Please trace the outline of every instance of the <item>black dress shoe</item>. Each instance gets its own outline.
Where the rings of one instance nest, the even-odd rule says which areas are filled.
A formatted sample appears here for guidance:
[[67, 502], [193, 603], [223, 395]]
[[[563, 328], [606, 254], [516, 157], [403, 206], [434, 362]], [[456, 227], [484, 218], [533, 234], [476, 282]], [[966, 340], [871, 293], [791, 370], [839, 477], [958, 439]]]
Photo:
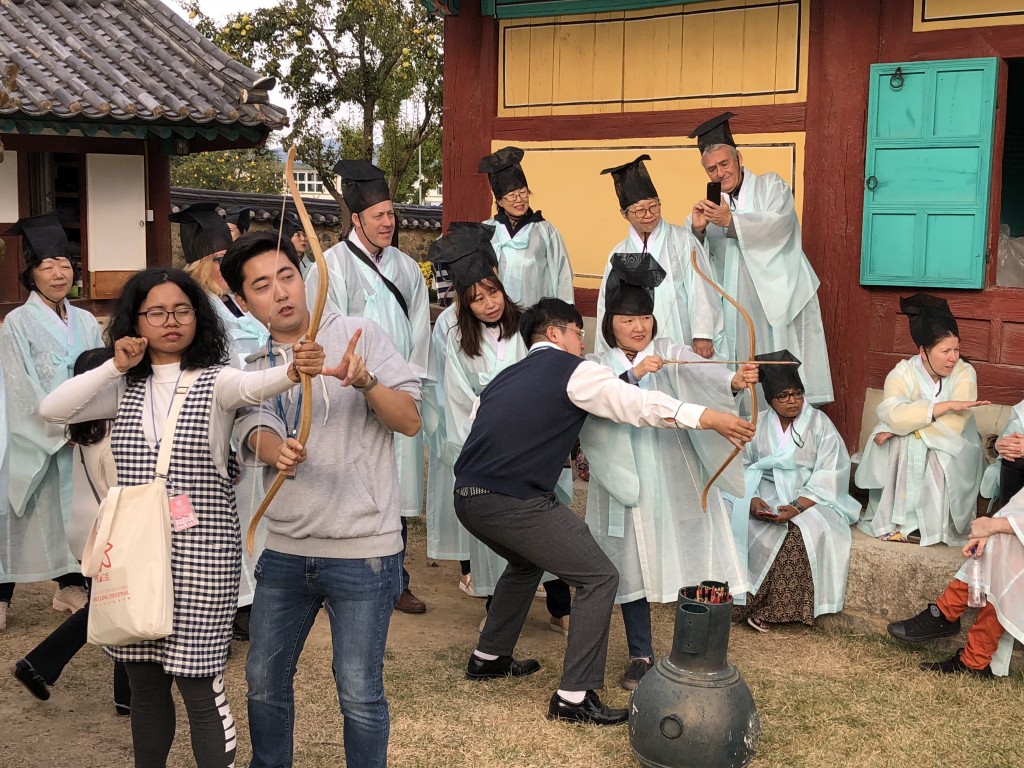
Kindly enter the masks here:
[[529, 675], [540, 669], [540, 663], [533, 659], [516, 660], [511, 656], [501, 656], [493, 660], [485, 660], [471, 653], [465, 675], [466, 679], [479, 681], [505, 677], [519, 677]]
[[40, 700], [44, 701], [50, 699], [50, 692], [47, 684], [44, 679], [26, 659], [20, 659], [15, 663], [12, 673], [16, 679], [24, 685], [33, 696]]
[[568, 702], [558, 696], [557, 692], [551, 697], [547, 719], [598, 725], [616, 725], [624, 723], [628, 720], [628, 710], [608, 707], [601, 703], [596, 693], [592, 690], [588, 690], [583, 701], [578, 704]]

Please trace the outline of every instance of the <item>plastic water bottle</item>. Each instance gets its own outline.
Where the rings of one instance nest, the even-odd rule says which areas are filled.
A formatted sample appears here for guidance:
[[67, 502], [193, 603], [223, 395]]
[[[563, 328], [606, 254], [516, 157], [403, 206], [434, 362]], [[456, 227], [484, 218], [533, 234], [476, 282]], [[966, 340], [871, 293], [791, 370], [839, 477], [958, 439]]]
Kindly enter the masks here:
[[983, 582], [982, 577], [981, 559], [974, 555], [974, 549], [972, 548], [972, 556], [969, 560], [966, 571], [968, 591], [968, 607], [975, 608], [979, 608], [986, 605], [987, 599]]

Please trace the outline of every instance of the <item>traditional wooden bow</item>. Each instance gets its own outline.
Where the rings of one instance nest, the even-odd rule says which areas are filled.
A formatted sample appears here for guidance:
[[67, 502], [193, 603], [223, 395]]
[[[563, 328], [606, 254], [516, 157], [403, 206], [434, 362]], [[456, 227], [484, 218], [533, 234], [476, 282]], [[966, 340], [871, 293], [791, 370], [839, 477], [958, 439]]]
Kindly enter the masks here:
[[[284, 171], [284, 178], [306, 235], [318, 269], [318, 287], [316, 301], [311, 314], [309, 326], [306, 337], [310, 341], [315, 341], [327, 299], [329, 278], [325, 258], [317, 235], [295, 182], [293, 171], [297, 150], [294, 144], [288, 153]], [[312, 390], [312, 376], [300, 373], [302, 392], [299, 428], [295, 439], [304, 446], [308, 438], [312, 424], [313, 395]], [[280, 470], [249, 524], [247, 535], [247, 550], [251, 555], [254, 549], [257, 526], [285, 481], [290, 474]]]
[[[747, 325], [749, 334], [749, 349], [748, 360], [754, 361], [756, 351], [756, 342], [755, 327], [751, 317], [743, 307], [733, 298], [726, 293], [720, 286], [701, 270], [698, 264], [696, 248], [691, 248], [691, 264], [695, 272], [719, 294], [727, 301], [734, 306], [744, 319]], [[741, 451], [741, 447], [734, 447], [733, 451], [708, 481], [702, 492], [701, 499], [702, 508], [706, 514], [707, 508], [707, 496], [714, 483]], [[750, 390], [752, 405], [752, 415], [751, 422], [756, 428], [758, 417], [758, 400], [755, 383], [750, 383], [746, 386]]]

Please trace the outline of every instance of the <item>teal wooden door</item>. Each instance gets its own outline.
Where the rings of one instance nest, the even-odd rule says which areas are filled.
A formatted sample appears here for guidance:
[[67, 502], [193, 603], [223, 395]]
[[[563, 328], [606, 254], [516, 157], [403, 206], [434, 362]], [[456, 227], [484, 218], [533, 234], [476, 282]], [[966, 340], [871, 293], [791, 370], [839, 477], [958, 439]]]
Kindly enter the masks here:
[[869, 98], [862, 243], [861, 283], [869, 285], [900, 285], [920, 287], [979, 288], [983, 286], [988, 219], [998, 58], [986, 58], [872, 65]]

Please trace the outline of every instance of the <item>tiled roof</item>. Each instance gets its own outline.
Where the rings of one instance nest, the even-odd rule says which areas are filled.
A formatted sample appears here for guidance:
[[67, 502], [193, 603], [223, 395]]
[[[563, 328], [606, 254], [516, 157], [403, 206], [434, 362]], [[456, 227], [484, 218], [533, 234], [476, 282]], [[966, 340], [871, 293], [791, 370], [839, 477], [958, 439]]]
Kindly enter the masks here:
[[[185, 206], [200, 202], [216, 202], [219, 206], [228, 207], [246, 205], [253, 209], [255, 221], [269, 222], [281, 209], [283, 196], [194, 189], [171, 187], [171, 202], [175, 211]], [[442, 208], [438, 206], [399, 205], [395, 206], [398, 226], [403, 229], [435, 230], [440, 234], [442, 223]], [[331, 199], [302, 198], [314, 225], [337, 226], [340, 221], [338, 205]], [[288, 210], [295, 211], [289, 197], [287, 205]]]
[[161, 2], [151, 0], [0, 0], [0, 62], [11, 62], [18, 67], [18, 78], [10, 101], [0, 115], [117, 122], [150, 122], [237, 125], [273, 130], [288, 124], [286, 110], [268, 103], [265, 87], [253, 88], [260, 75], [227, 55]]

